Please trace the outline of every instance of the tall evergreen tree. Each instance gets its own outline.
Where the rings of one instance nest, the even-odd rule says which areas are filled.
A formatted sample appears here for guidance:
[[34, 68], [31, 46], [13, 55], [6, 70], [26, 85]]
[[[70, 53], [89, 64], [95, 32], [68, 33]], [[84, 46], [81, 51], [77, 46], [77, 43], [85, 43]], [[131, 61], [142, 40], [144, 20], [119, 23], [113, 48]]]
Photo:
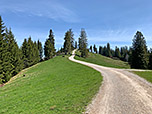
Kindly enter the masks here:
[[88, 56], [88, 52], [87, 45], [88, 45], [87, 42], [87, 38], [86, 33], [84, 29], [81, 29], [81, 32], [79, 40], [79, 48], [81, 53], [81, 57], [87, 57]]
[[71, 52], [72, 50], [71, 46], [72, 48], [71, 40], [71, 34], [70, 30], [65, 33], [65, 36], [64, 41], [65, 39], [64, 44], [64, 50], [65, 54], [67, 54]]
[[115, 57], [120, 58], [121, 58], [121, 55], [118, 47], [116, 45], [115, 50]]
[[90, 48], [91, 54], [92, 52], [92, 46], [91, 44]]
[[99, 46], [99, 54], [103, 55], [101, 54], [103, 54], [103, 50], [102, 46]]
[[144, 69], [147, 68], [148, 64], [147, 52], [147, 48], [145, 39], [142, 33], [138, 31], [137, 31], [136, 35], [134, 37], [132, 45], [132, 54], [131, 67], [134, 68]]
[[9, 63], [11, 66], [12, 67], [10, 72], [12, 76], [16, 75], [19, 71], [21, 71], [23, 67], [23, 63], [21, 59], [22, 55], [21, 56], [21, 51], [18, 46], [16, 41], [15, 40], [14, 36], [10, 28], [9, 31], [7, 28], [6, 31], [5, 37], [7, 41], [8, 45], [7, 51], [9, 52]]
[[75, 49], [77, 49], [77, 41], [75, 41]]
[[107, 52], [106, 56], [108, 57], [112, 57], [110, 46], [109, 42], [108, 44], [107, 42]]
[[3, 54], [5, 53], [4, 49], [5, 49], [4, 45], [5, 41], [4, 43], [4, 38], [5, 32], [4, 34], [5, 27], [1, 17], [0, 15], [0, 84], [3, 83], [4, 79], [3, 65]]
[[41, 61], [43, 56], [43, 52], [42, 43], [38, 40], [37, 42], [39, 54], [39, 60]]
[[74, 35], [72, 29], [69, 29], [70, 39], [71, 46], [71, 50], [75, 49], [74, 48]]
[[44, 54], [46, 59], [49, 59], [53, 57], [54, 55], [55, 57], [55, 50], [56, 52], [55, 47], [55, 41], [52, 29], [50, 29], [50, 32], [49, 37], [46, 41], [44, 47]]
[[95, 44], [94, 43], [93, 49], [95, 53], [97, 53], [97, 49]]

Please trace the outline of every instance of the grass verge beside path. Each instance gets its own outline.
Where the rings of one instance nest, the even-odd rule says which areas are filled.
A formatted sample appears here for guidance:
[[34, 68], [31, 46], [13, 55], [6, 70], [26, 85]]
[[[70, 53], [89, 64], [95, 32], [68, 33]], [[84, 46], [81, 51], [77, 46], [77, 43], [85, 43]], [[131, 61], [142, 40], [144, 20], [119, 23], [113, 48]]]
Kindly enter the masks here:
[[132, 72], [143, 78], [152, 83], [152, 71], [134, 71]]
[[[116, 68], [120, 68], [129, 69], [130, 67], [128, 63], [126, 62], [124, 62], [120, 60], [115, 60], [98, 54], [89, 53], [88, 57], [87, 58], [83, 58], [81, 57], [75, 56], [75, 59], [88, 62], [96, 64], [103, 66]], [[80, 55], [80, 54], [77, 50], [76, 54]]]
[[85, 108], [99, 89], [102, 79], [101, 74], [93, 69], [83, 65], [69, 61], [66, 57], [54, 57], [56, 58], [41, 63], [29, 69], [25, 72], [26, 76], [24, 77], [21, 76], [17, 78], [10, 83], [0, 88], [0, 114], [17, 114], [21, 113], [26, 114], [78, 114], [82, 113], [85, 109]]

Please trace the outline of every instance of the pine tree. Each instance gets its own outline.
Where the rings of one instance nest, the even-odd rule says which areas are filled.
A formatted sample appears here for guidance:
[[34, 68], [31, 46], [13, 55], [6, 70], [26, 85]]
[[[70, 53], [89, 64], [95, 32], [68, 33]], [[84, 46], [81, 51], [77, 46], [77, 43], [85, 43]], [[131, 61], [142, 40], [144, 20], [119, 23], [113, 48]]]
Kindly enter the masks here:
[[79, 40], [79, 48], [81, 53], [81, 57], [87, 57], [88, 56], [88, 52], [87, 45], [88, 45], [87, 42], [87, 38], [86, 33], [84, 29], [81, 29], [81, 32]]
[[50, 32], [48, 40], [47, 38], [44, 46], [44, 51], [45, 59], [49, 59], [54, 57], [52, 56], [55, 56], [55, 50], [56, 52], [55, 47], [55, 41], [52, 29], [50, 29]]
[[93, 49], [96, 54], [97, 54], [97, 49], [95, 44], [94, 43]]
[[103, 54], [103, 50], [102, 46], [99, 46], [99, 54], [103, 55], [101, 54]]
[[112, 57], [111, 52], [110, 45], [111, 44], [107, 43], [107, 51], [106, 56], [108, 57]]
[[23, 66], [23, 64], [21, 58], [21, 52], [18, 46], [16, 41], [15, 40], [14, 36], [10, 28], [9, 31], [7, 28], [6, 30], [6, 34], [5, 35], [8, 45], [7, 51], [9, 52], [9, 59], [8, 57], [9, 61], [9, 65], [10, 64], [12, 68], [9, 72], [10, 72], [12, 76], [16, 75], [18, 72], [22, 70]]
[[39, 54], [39, 60], [42, 61], [43, 53], [42, 43], [38, 40], [37, 42]]
[[72, 50], [71, 46], [72, 48], [71, 43], [71, 35], [70, 31], [67, 31], [65, 34], [65, 36], [64, 41], [65, 39], [64, 44], [64, 50], [65, 54], [69, 54]]
[[121, 58], [121, 55], [118, 47], [116, 45], [115, 50], [115, 57], [120, 58]]
[[103, 55], [106, 56], [107, 54], [106, 55], [107, 51], [107, 47], [105, 45], [103, 48]]
[[91, 44], [90, 48], [91, 54], [92, 52], [92, 46]]
[[5, 35], [4, 31], [5, 27], [1, 17], [0, 15], [0, 84], [4, 82], [4, 78], [3, 65], [3, 56], [5, 47], [4, 49], [4, 42], [5, 44], [4, 39], [4, 35]]
[[132, 52], [131, 67], [134, 68], [143, 69], [147, 68], [148, 64], [147, 48], [145, 39], [142, 33], [138, 31], [137, 31], [136, 35], [134, 37], [132, 45]]
[[77, 49], [77, 41], [75, 41], [75, 49]]
[[69, 29], [70, 39], [71, 46], [71, 50], [75, 49], [74, 48], [74, 35], [72, 29]]
[[23, 68], [27, 68], [28, 66], [28, 46], [27, 39], [24, 39], [24, 43], [23, 41], [21, 48], [22, 53], [23, 57], [22, 55], [23, 65], [24, 65]]

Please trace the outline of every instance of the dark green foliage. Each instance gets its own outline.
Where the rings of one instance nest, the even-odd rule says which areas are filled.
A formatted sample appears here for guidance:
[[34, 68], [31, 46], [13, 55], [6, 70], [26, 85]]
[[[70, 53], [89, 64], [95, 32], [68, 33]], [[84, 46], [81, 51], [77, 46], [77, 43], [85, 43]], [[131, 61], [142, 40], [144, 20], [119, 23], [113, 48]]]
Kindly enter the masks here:
[[103, 55], [106, 56], [107, 54], [106, 55], [107, 49], [107, 47], [105, 45], [103, 48]]
[[91, 44], [90, 48], [91, 54], [92, 52], [92, 46]]
[[77, 49], [77, 41], [75, 41], [75, 49]]
[[2, 20], [0, 16], [0, 84], [3, 83], [4, 83], [10, 80], [10, 78], [17, 74], [18, 72], [22, 70], [22, 66], [23, 66], [22, 62], [21, 57], [22, 56], [21, 51], [18, 46], [16, 41], [15, 40], [14, 36], [10, 28], [9, 31], [6, 27], [5, 29], [4, 22], [3, 24]]
[[49, 59], [54, 57], [52, 56], [55, 56], [55, 50], [56, 52], [55, 47], [55, 41], [53, 33], [53, 32], [50, 28], [50, 32], [48, 40], [47, 38], [44, 46], [44, 51], [45, 59]]
[[101, 54], [103, 54], [103, 50], [102, 46], [99, 46], [99, 54], [103, 55]]
[[150, 49], [149, 62], [148, 66], [150, 70], [151, 68], [152, 70], [152, 49]]
[[120, 58], [121, 58], [121, 55], [118, 47], [116, 45], [115, 50], [115, 57]]
[[64, 50], [65, 54], [70, 54], [73, 49], [76, 48], [77, 48], [77, 42], [75, 42], [75, 48], [74, 45], [74, 35], [72, 29], [69, 29], [65, 34], [64, 41], [65, 39], [64, 44]]
[[87, 44], [88, 46], [87, 42], [87, 38], [86, 33], [84, 29], [81, 29], [81, 32], [79, 40], [79, 49], [81, 53], [81, 57], [87, 57], [88, 55], [88, 53]]
[[138, 31], [137, 31], [136, 35], [134, 37], [132, 45], [132, 51], [131, 66], [133, 68], [143, 69], [147, 68], [148, 64], [148, 60], [147, 56], [148, 58], [147, 52], [147, 48], [145, 39], [142, 33]]
[[38, 39], [37, 44], [39, 52], [39, 60], [42, 61], [43, 53], [43, 49], [42, 44]]
[[32, 41], [31, 37], [29, 37], [27, 42], [27, 39], [24, 39], [24, 41], [22, 45], [22, 51], [23, 57], [22, 57], [24, 65], [24, 68], [26, 68], [35, 64], [39, 62], [40, 58], [39, 56], [39, 52], [37, 43]]
[[64, 41], [65, 39], [64, 46], [64, 50], [65, 54], [69, 54], [72, 50], [71, 46], [72, 48], [71, 39], [71, 35], [70, 30], [65, 33]]
[[98, 54], [97, 53], [97, 49], [95, 43], [93, 47], [94, 53]]
[[107, 49], [106, 56], [108, 57], [112, 57], [111, 52], [110, 45], [111, 44], [107, 43]]

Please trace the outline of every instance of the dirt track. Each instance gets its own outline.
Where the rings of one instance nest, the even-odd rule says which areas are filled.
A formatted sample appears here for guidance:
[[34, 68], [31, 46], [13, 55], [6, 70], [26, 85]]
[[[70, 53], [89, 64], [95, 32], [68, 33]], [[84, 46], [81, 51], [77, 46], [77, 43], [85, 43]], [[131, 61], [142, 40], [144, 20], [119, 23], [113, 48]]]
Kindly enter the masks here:
[[132, 73], [128, 70], [120, 69], [105, 67], [98, 65], [77, 60], [74, 59], [74, 53], [76, 52], [73, 52], [73, 56], [69, 57], [70, 60], [78, 63], [86, 65], [95, 69], [100, 72], [101, 72], [104, 81], [103, 82], [101, 87], [100, 87], [99, 91], [95, 97], [92, 101], [92, 103], [87, 107], [86, 112], [86, 113], [91, 114], [152, 114], [152, 84], [150, 83], [149, 83], [143, 79]]

